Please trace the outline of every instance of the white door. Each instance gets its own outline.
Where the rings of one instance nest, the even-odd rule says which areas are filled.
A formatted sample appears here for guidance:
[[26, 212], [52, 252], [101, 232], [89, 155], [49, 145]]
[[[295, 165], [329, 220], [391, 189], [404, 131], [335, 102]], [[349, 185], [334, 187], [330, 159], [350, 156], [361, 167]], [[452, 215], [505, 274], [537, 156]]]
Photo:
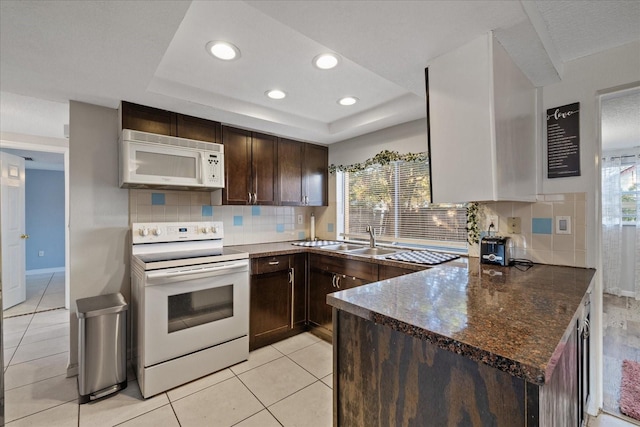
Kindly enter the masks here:
[[27, 237], [25, 230], [25, 171], [23, 158], [0, 152], [1, 167], [0, 188], [1, 197], [0, 218], [0, 262], [2, 290], [2, 305], [3, 310], [25, 301], [26, 297], [25, 270], [25, 241]]

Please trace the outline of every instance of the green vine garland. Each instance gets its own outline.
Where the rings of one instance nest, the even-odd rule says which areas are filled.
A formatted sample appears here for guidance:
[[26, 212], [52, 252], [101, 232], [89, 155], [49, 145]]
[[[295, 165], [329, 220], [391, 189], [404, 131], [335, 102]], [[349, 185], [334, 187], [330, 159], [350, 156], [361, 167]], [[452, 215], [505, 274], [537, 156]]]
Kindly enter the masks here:
[[362, 171], [373, 165], [379, 164], [380, 165], [386, 165], [394, 161], [428, 161], [428, 155], [426, 152], [418, 153], [414, 153], [400, 154], [396, 151], [383, 150], [372, 158], [368, 159], [363, 163], [357, 163], [350, 165], [329, 165], [329, 173], [335, 173], [336, 171], [343, 172], [357, 172]]
[[478, 202], [472, 202], [467, 204], [467, 224], [466, 228], [467, 232], [467, 239], [468, 243], [473, 244], [479, 243], [480, 232], [478, 226], [478, 218], [480, 207]]

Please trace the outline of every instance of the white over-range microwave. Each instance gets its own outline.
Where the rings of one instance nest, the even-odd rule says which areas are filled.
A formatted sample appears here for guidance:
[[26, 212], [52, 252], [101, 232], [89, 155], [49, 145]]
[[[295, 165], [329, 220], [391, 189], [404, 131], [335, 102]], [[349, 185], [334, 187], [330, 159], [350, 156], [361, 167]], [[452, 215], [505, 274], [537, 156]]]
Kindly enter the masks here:
[[120, 150], [120, 188], [144, 188], [206, 190], [212, 190], [224, 187], [224, 148], [222, 144], [187, 139], [123, 129], [119, 146]]

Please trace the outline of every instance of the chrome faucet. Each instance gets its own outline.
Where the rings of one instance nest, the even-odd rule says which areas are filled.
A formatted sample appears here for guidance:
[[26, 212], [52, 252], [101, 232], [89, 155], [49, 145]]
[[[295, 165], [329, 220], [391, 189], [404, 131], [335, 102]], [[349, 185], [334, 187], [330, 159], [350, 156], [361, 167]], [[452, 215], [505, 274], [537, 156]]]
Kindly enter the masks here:
[[370, 237], [370, 246], [371, 248], [375, 248], [376, 246], [376, 240], [375, 231], [373, 227], [369, 225], [366, 226], [366, 231], [369, 233]]

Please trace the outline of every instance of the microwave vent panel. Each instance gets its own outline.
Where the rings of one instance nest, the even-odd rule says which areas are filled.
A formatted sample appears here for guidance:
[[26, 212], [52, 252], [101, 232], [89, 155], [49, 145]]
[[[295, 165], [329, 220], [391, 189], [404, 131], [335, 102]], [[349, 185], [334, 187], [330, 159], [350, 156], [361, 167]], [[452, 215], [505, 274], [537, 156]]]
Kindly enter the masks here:
[[178, 146], [198, 150], [203, 150], [223, 153], [225, 147], [221, 144], [194, 140], [170, 136], [155, 134], [127, 129], [124, 129], [122, 133], [122, 140], [132, 141], [156, 144], [162, 144], [172, 146]]

